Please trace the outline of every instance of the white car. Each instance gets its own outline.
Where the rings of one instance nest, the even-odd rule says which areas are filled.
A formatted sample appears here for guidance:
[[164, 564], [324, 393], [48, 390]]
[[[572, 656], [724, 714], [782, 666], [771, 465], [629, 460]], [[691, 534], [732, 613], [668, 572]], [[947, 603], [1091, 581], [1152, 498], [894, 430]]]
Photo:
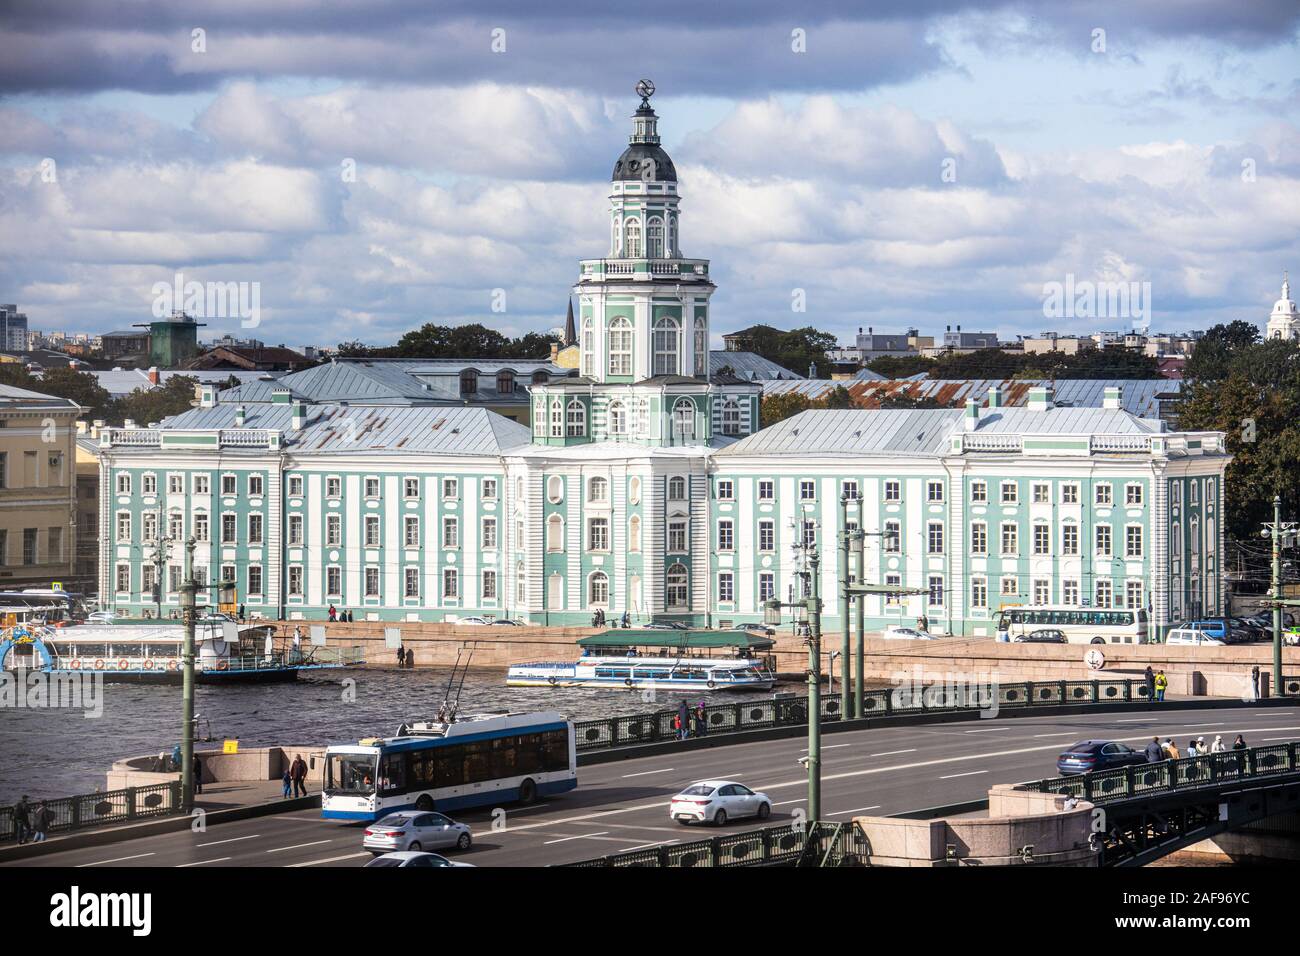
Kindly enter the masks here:
[[383, 854], [376, 857], [364, 865], [368, 868], [403, 867], [443, 868], [466, 867], [474, 868], [474, 864], [451, 861], [437, 854], [432, 853], [403, 851]]
[[478, 616], [472, 616], [461, 618], [451, 623], [458, 626], [470, 625], [481, 626], [486, 626], [490, 623], [485, 619]]
[[1192, 628], [1174, 628], [1169, 631], [1165, 638], [1165, 643], [1172, 645], [1197, 645], [1224, 646], [1224, 641], [1210, 636], [1207, 632]]
[[472, 831], [468, 825], [456, 822], [439, 813], [422, 811], [403, 811], [390, 814], [364, 829], [363, 848], [377, 855], [397, 851], [419, 851], [429, 848], [453, 847], [462, 850], [468, 850], [472, 843]]
[[938, 640], [936, 636], [928, 632], [912, 627], [894, 625], [885, 628], [882, 637], [888, 640]]
[[754, 791], [735, 781], [712, 780], [698, 782], [688, 787], [672, 798], [669, 813], [671, 818], [682, 824], [697, 822], [723, 826], [729, 819], [752, 816], [765, 821], [771, 814], [771, 800], [766, 794]]
[[117, 612], [108, 610], [101, 610], [89, 614], [86, 619], [86, 624], [107, 624], [115, 622], [120, 616]]

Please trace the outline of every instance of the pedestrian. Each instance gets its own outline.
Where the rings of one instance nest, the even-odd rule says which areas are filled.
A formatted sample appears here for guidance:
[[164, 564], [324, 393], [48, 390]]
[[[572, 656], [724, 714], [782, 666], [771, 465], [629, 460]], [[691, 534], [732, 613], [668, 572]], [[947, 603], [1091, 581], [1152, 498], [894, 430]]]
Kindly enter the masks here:
[[27, 795], [23, 795], [20, 800], [12, 809], [12, 818], [16, 838], [19, 845], [26, 843], [29, 832], [29, 819], [30, 811]]
[[682, 739], [682, 719], [680, 713], [674, 715], [672, 721], [672, 728], [675, 736], [678, 740]]
[[293, 788], [294, 796], [306, 796], [308, 792], [305, 781], [307, 773], [307, 764], [299, 753], [289, 768], [293, 784]]
[[291, 779], [290, 770], [286, 767], [282, 776], [282, 795], [284, 799], [290, 798], [292, 781]]
[[1155, 682], [1154, 673], [1151, 666], [1148, 664], [1145, 669], [1144, 674], [1144, 681], [1146, 689], [1146, 697], [1149, 703], [1155, 700]]
[[1148, 763], [1160, 762], [1167, 758], [1165, 754], [1158, 737], [1153, 737], [1151, 742], [1145, 748], [1144, 754]]
[[1203, 736], [1199, 736], [1197, 739], [1197, 748], [1200, 755], [1205, 755], [1209, 753], [1209, 748]]
[[1248, 749], [1248, 746], [1241, 734], [1237, 734], [1231, 749], [1235, 751]]
[[1252, 700], [1260, 700], [1260, 669], [1258, 665], [1254, 665], [1251, 670]]
[[928, 631], [928, 618], [924, 614], [917, 618], [917, 629], [923, 632]]
[[697, 704], [696, 713], [697, 736], [704, 736], [707, 731], [707, 715], [705, 702], [702, 700]]
[[196, 753], [193, 758], [193, 784], [195, 794], [202, 794], [202, 762]]
[[685, 739], [689, 734], [689, 707], [685, 699], [682, 699], [678, 709], [678, 727], [680, 728], [679, 739]]
[[1154, 680], [1154, 687], [1156, 694], [1156, 700], [1160, 702], [1164, 701], [1166, 692], [1168, 685], [1168, 680], [1163, 671], [1159, 670], [1156, 674]]
[[347, 623], [354, 623], [354, 613], [350, 608], [347, 612]]
[[337, 622], [337, 610], [335, 606], [331, 603], [328, 609], [328, 618], [330, 622]]
[[297, 663], [301, 661], [301, 630], [299, 626], [295, 626], [293, 634], [292, 645], [292, 662]]
[[1171, 738], [1166, 738], [1162, 746], [1166, 754], [1167, 759], [1176, 759], [1180, 756]]
[[622, 627], [626, 629], [630, 628], [630, 617], [628, 611], [625, 609], [622, 616]]
[[414, 669], [414, 652], [412, 648], [408, 648], [406, 651], [405, 662], [406, 669]]
[[238, 607], [237, 614], [237, 620], [242, 623], [245, 619], [246, 613], [246, 609], [245, 605], [241, 603]]
[[1225, 747], [1221, 735], [1216, 734], [1216, 735], [1210, 749], [1212, 753], [1220, 753], [1225, 751]]
[[404, 645], [400, 644], [397, 650], [397, 665], [399, 668], [403, 668], [405, 664], [405, 652]]
[[52, 821], [52, 816], [45, 801], [41, 800], [37, 805], [32, 819], [33, 843], [44, 841]]
[[1187, 748], [1187, 756], [1192, 757], [1199, 756], [1200, 753], [1197, 740], [1193, 737], [1189, 742]]

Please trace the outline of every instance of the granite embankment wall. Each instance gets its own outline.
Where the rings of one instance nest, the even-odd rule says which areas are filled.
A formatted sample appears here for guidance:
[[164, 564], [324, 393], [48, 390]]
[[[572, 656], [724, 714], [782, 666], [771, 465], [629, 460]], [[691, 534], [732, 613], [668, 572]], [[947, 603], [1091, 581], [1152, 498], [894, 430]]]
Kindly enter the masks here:
[[[866, 677], [887, 680], [903, 675], [911, 679], [916, 667], [938, 679], [947, 674], [989, 675], [1001, 682], [1083, 680], [1101, 677], [1139, 677], [1148, 663], [1169, 677], [1171, 696], [1241, 696], [1247, 691], [1251, 667], [1258, 664], [1266, 682], [1271, 669], [1271, 645], [1263, 644], [1217, 647], [1146, 645], [1107, 645], [1100, 648], [1106, 660], [1100, 672], [1089, 667], [1083, 659], [1092, 646], [1004, 644], [985, 638], [948, 638], [932, 642], [890, 641], [868, 636], [865, 648]], [[534, 660], [566, 660], [576, 655], [575, 640], [600, 631], [589, 627], [540, 627], [462, 626], [445, 624], [356, 622], [351, 624], [325, 624], [328, 645], [362, 645], [369, 665], [394, 665], [396, 652], [385, 644], [385, 627], [398, 627], [405, 646], [414, 650], [416, 667], [447, 666], [456, 661], [458, 652], [473, 646], [472, 666], [498, 668]], [[807, 666], [807, 650], [802, 640], [784, 632], [778, 635], [775, 653], [779, 672], [802, 672]], [[1300, 676], [1300, 647], [1283, 649], [1286, 673]], [[823, 654], [840, 649], [841, 635], [832, 632], [823, 637]], [[293, 623], [281, 625], [291, 634]], [[842, 670], [842, 662], [836, 662], [837, 676]], [[829, 669], [823, 656], [823, 672]]]

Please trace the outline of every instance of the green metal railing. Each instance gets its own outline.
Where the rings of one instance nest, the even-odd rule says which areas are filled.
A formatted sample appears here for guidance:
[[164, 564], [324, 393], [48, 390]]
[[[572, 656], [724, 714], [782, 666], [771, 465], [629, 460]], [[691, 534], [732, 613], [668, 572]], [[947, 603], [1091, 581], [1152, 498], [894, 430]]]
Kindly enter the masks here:
[[820, 822], [812, 825], [789, 824], [727, 834], [683, 844], [675, 843], [610, 855], [563, 865], [573, 867], [732, 868], [759, 866], [852, 866], [865, 857], [866, 843], [857, 827], [849, 824]]
[[[988, 709], [995, 695], [999, 710], [1031, 706], [1145, 701], [1147, 689], [1143, 680], [1111, 680], [1025, 682], [1001, 685], [932, 685], [922, 688], [897, 688], [865, 691], [862, 715], [868, 717], [937, 712], [955, 712]], [[703, 720], [697, 720], [698, 708], [688, 706], [689, 737], [694, 737], [807, 724], [807, 699], [798, 695], [770, 699], [711, 704], [703, 707]], [[578, 752], [674, 740], [678, 736], [672, 727], [679, 708], [643, 714], [574, 722]], [[843, 720], [840, 696], [823, 695], [820, 704], [822, 724]], [[1300, 696], [1300, 681], [1296, 681], [1295, 696]]]
[[1065, 794], [1096, 804], [1100, 804], [1150, 795], [1221, 786], [1226, 783], [1270, 778], [1300, 772], [1300, 742], [1293, 742], [1222, 752], [1041, 780], [1027, 785], [1028, 789], [1046, 793]]
[[[46, 833], [56, 833], [165, 815], [179, 811], [181, 805], [179, 780], [166, 783], [46, 800], [45, 804], [51, 816], [51, 823]], [[0, 807], [0, 842], [17, 840], [12, 807]], [[37, 801], [29, 801], [28, 820], [32, 821], [36, 812]]]

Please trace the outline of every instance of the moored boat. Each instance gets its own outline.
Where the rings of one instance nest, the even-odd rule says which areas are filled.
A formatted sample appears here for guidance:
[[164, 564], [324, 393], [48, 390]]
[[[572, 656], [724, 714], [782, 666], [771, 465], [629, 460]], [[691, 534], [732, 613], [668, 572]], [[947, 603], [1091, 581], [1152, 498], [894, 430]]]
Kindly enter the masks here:
[[776, 684], [774, 661], [769, 653], [775, 642], [769, 637], [742, 631], [613, 629], [577, 640], [582, 655], [573, 662], [544, 661], [515, 664], [508, 667], [506, 684], [513, 687], [586, 687], [624, 689], [700, 690], [714, 691], [768, 689]]

